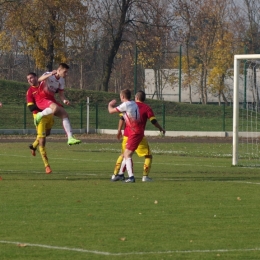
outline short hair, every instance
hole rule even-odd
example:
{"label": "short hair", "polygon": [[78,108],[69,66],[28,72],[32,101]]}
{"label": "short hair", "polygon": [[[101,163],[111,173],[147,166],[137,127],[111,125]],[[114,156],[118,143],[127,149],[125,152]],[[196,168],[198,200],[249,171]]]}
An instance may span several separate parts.
{"label": "short hair", "polygon": [[142,102],[144,102],[146,98],[146,95],[144,91],[140,90],[135,94],[137,95],[135,95],[138,99],[139,100]]}
{"label": "short hair", "polygon": [[65,63],[60,63],[59,66],[59,68],[65,69],[69,69],[69,65]]}
{"label": "short hair", "polygon": [[33,72],[29,72],[27,75],[27,76],[31,75],[35,77],[37,77],[37,74]]}
{"label": "short hair", "polygon": [[120,93],[127,99],[130,100],[131,98],[131,91],[128,89],[123,89],[123,91],[122,89]]}

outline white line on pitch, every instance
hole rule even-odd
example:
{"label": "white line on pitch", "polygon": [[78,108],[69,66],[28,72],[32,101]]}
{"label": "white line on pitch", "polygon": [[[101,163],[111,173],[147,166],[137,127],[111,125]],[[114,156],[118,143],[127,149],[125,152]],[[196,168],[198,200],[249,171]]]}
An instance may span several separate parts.
{"label": "white line on pitch", "polygon": [[18,242],[10,241],[1,241],[0,239],[0,243],[5,244],[14,244],[18,246],[20,245],[26,247],[26,246],[33,247],[38,247],[43,248],[60,250],[73,251],[85,253],[89,253],[101,255],[105,255],[112,256],[110,255],[116,256],[131,255],[135,255],[156,254],[171,254],[176,253],[180,254],[195,253],[210,253],[219,252],[217,253],[224,252],[241,252],[256,251],[260,251],[260,248],[244,249],[228,249],[198,250],[173,250],[165,251],[145,252],[139,252],[119,253],[114,253],[99,251],[93,250],[89,250],[77,248],[62,247],[45,245],[41,244],[34,244]]}

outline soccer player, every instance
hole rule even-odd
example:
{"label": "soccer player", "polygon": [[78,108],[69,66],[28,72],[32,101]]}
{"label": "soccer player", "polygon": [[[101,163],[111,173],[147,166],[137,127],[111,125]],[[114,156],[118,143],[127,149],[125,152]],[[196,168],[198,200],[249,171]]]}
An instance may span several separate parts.
{"label": "soccer player", "polygon": [[[135,94],[135,100],[138,106],[144,129],[145,129],[146,123],[149,118],[150,122],[164,134],[165,134],[165,131],[160,125],[156,119],[153,111],[150,106],[144,103],[146,96],[144,91],[140,90]],[[149,175],[152,163],[152,156],[150,148],[147,140],[145,135],[135,151],[139,157],[145,157],[143,169],[143,173],[142,182],[148,182],[153,180],[147,175]],[[123,139],[122,142],[122,154],[118,158],[115,166],[114,173],[112,176],[111,181],[125,180],[124,174],[125,166],[122,162],[123,160],[123,153],[125,149],[128,138],[128,126],[125,126]],[[122,136],[122,130],[124,125],[124,119],[122,116],[119,121],[117,137],[120,140]]]}
{"label": "soccer player", "polygon": [[128,132],[128,140],[123,154],[124,158],[122,163],[125,163],[129,178],[124,181],[127,183],[131,183],[135,182],[135,179],[133,171],[133,165],[132,156],[142,139],[144,135],[144,129],[142,126],[141,120],[138,107],[135,101],[130,101],[131,97],[131,92],[129,89],[125,89],[120,92],[121,105],[114,107],[116,103],[116,100],[112,100],[108,105],[108,109],[109,113],[122,113],[125,121],[125,123],[128,127],[129,131]]}
{"label": "soccer player", "polygon": [[[39,123],[36,128],[37,132],[37,137],[33,144],[32,143],[29,147],[31,150],[32,155],[35,156],[36,154],[37,147],[39,146],[39,150],[45,167],[45,170],[46,174],[50,174],[52,171],[49,164],[47,154],[45,147],[46,141],[46,137],[50,134],[52,126],[53,126],[53,116],[51,113],[50,115],[43,117],[41,121]],[[33,72],[30,72],[27,76],[27,80],[30,85],[29,89],[27,91],[26,95],[27,105],[29,109],[33,114],[34,118],[41,110],[37,107],[35,99],[39,86],[37,75]]]}
{"label": "soccer player", "polygon": [[37,94],[35,98],[37,106],[43,111],[36,114],[35,121],[35,125],[39,124],[39,123],[43,116],[54,114],[62,119],[63,126],[68,138],[67,145],[72,145],[81,143],[81,141],[74,138],[72,132],[72,128],[70,123],[68,114],[62,106],[62,105],[57,102],[55,98],[55,93],[59,93],[60,98],[64,104],[68,105],[71,103],[65,98],[64,91],[65,83],[65,79],[68,73],[69,67],[66,63],[60,63],[58,69],[51,72],[46,72],[38,79],[40,83],[39,89]]}

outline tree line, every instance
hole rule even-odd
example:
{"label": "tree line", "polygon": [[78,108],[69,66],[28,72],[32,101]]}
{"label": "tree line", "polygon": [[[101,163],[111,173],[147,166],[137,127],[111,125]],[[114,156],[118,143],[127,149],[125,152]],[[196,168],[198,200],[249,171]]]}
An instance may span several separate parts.
{"label": "tree line", "polygon": [[[166,75],[166,69],[177,68],[179,60],[179,47],[182,46],[182,88],[187,88],[190,92],[190,102],[192,102],[191,86],[196,85],[201,96],[202,103],[207,104],[207,95],[210,90],[225,101],[225,79],[230,76],[234,54],[249,53],[259,53],[260,49],[259,33],[260,13],[260,5],[259,0],[149,0],[142,1],[135,0],[0,0],[0,78],[10,80],[25,81],[26,75],[29,71],[34,71],[39,74],[47,70],[51,71],[61,62],[67,62],[70,66],[70,73],[67,83],[69,87],[74,88],[102,91],[117,92],[123,88],[134,88],[134,71],[137,70],[137,88],[145,88],[144,81],[144,69],[153,69],[156,76],[156,88],[161,89],[164,77],[173,84],[178,80],[175,75]],[[138,53],[138,60],[136,54],[135,49]]]}

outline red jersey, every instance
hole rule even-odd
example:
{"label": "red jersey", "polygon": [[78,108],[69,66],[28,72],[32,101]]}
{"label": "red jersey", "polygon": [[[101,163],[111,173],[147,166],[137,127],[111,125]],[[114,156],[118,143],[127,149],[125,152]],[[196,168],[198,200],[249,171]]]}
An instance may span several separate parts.
{"label": "red jersey", "polygon": [[[28,89],[26,94],[27,106],[31,105],[36,104],[36,102],[35,98],[38,92],[38,87],[36,86],[30,86],[29,89]],[[42,110],[35,110],[34,109],[33,114],[36,114]]]}
{"label": "red jersey", "polygon": [[[137,105],[139,109],[140,119],[141,119],[139,125],[140,123],[139,128],[140,126],[143,130],[144,132],[146,125],[148,118],[150,121],[154,119],[156,119],[153,111],[150,106],[144,103],[140,102],[136,102]],[[124,130],[124,136],[129,136],[129,131],[127,123]]]}
{"label": "red jersey", "polygon": [[[37,93],[36,99],[37,105],[38,103],[40,108],[44,107],[45,109],[49,105],[43,106],[46,102],[44,104],[44,100],[47,101],[53,101],[53,102],[58,104],[55,98],[55,93],[59,92],[64,90],[65,82],[64,78],[56,78],[56,76],[54,75],[52,75],[40,83],[39,88],[38,95]],[[47,72],[42,75],[50,74],[52,72]]]}
{"label": "red jersey", "polygon": [[125,123],[128,127],[129,136],[131,134],[137,134],[144,135],[144,130],[141,123],[141,118],[139,112],[138,106],[137,106],[136,102],[132,101],[126,101],[128,102],[123,102],[122,104],[117,107],[116,106],[117,111],[122,113],[125,121]]}

